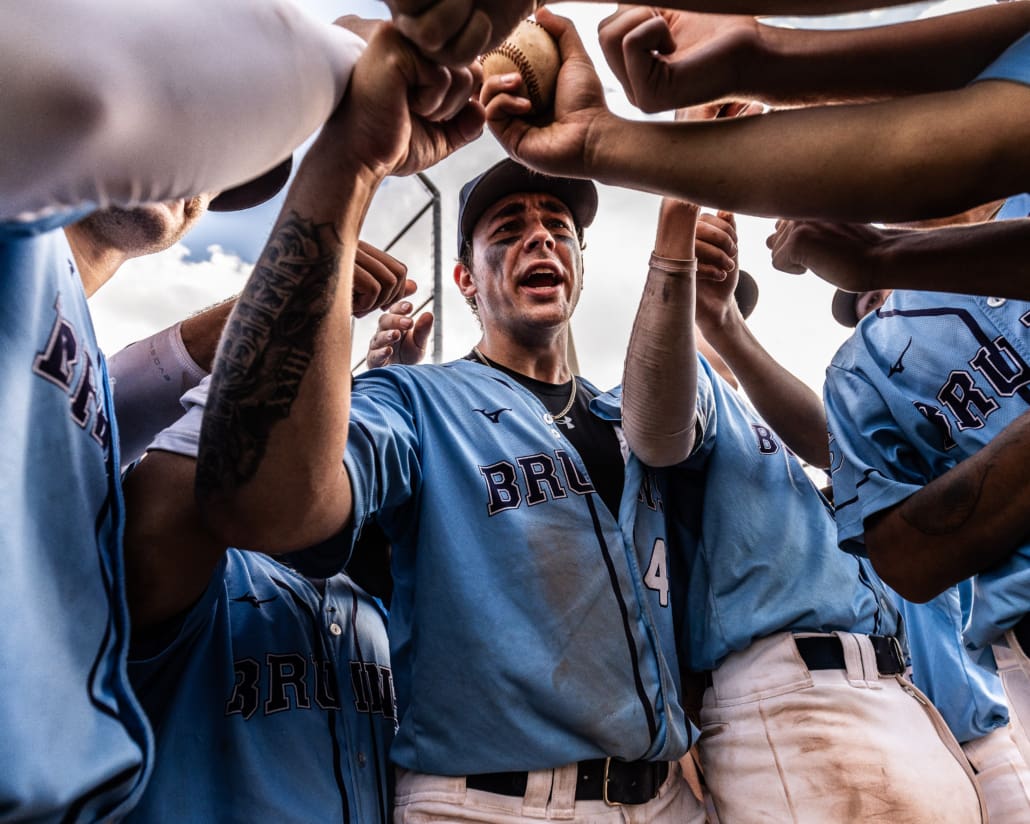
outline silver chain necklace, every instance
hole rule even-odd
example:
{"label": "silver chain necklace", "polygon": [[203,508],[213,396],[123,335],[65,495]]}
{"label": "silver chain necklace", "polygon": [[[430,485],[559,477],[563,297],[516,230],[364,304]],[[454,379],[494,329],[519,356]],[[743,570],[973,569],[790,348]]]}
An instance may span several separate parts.
{"label": "silver chain necklace", "polygon": [[[573,375],[571,392],[568,401],[560,412],[552,415],[553,419],[557,421],[563,419],[571,409],[574,404],[577,393],[577,381]],[[492,367],[492,365],[475,345],[472,350],[477,359],[485,366]]]}

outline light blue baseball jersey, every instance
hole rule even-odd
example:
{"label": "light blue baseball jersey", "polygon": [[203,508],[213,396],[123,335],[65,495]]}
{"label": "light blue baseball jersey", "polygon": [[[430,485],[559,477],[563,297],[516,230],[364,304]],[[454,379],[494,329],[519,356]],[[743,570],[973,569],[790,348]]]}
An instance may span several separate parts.
{"label": "light blue baseball jersey", "polygon": [[389,822],[391,774],[387,759],[396,716],[383,607],[342,574],[326,579],[324,596],[310,581],[264,555],[230,549],[216,570],[205,594],[187,615],[174,638],[158,651],[133,650],[129,673],[156,732],[156,759],[150,782],[130,821],[146,822],[348,822],[370,824]]}
{"label": "light blue baseball jersey", "polygon": [[0,417],[5,425],[0,465],[5,490],[0,498],[0,626],[0,820],[88,821],[116,819],[130,808],[142,790],[152,747],[148,724],[129,687],[125,666],[128,637],[121,541],[123,513],[112,402],[103,358],[98,348],[79,274],[60,225],[75,218],[69,216],[28,225],[0,224],[0,342],[4,387],[0,395]]}
{"label": "light blue baseball jersey", "polygon": [[700,671],[716,668],[729,653],[747,648],[755,640],[780,631],[813,632],[847,631],[891,636],[897,629],[897,613],[884,588],[864,561],[839,552],[831,507],[804,471],[799,460],[739,395],[699,356],[697,404],[701,434],[693,454],[682,464],[662,473],[674,557],[673,590],[685,598],[680,652],[690,670]]}
{"label": "light blue baseball jersey", "polygon": [[[883,307],[860,322],[854,335],[838,350],[827,372],[825,399],[831,434],[831,454],[840,546],[853,552],[864,553],[864,520],[895,505],[979,450],[1029,408],[1030,395],[1030,302],[940,293],[895,291]],[[1030,609],[1030,545],[1024,545],[1001,565],[974,578],[972,600],[964,636],[975,658]],[[997,219],[1028,215],[1030,196],[1021,195],[1007,201]]]}
{"label": "light blue baseball jersey", "polygon": [[977,80],[1008,80],[1030,86],[1030,33],[1027,33],[1004,51],[1001,56],[990,65],[978,76]]}
{"label": "light blue baseball jersey", "polygon": [[356,533],[373,515],[392,545],[395,588],[391,602],[390,633],[400,726],[391,756],[398,765],[421,772],[451,775],[547,768],[607,755],[628,759],[674,760],[684,753],[690,740],[680,704],[669,593],[646,587],[643,580],[655,555],[664,553],[664,518],[648,474],[635,459],[628,460],[619,520],[608,511],[594,490],[581,457],[532,393],[502,372],[465,359],[441,366],[393,367],[368,372],[355,380],[345,463],[353,484]]}
{"label": "light blue baseball jersey", "polygon": [[913,682],[935,705],[959,742],[963,743],[979,738],[1008,723],[1009,713],[1004,689],[992,660],[989,666],[982,666],[973,661],[962,640],[962,633],[972,600],[972,582],[968,580],[946,590],[925,604],[913,604],[888,588],[902,614],[907,636]]}

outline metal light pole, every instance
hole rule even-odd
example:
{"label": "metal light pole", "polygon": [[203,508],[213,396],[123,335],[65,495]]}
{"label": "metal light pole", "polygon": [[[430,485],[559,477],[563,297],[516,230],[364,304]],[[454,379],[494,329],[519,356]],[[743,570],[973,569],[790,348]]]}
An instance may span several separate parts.
{"label": "metal light pole", "polygon": [[432,197],[433,217],[434,266],[433,273],[433,290],[432,295],[434,320],[433,355],[433,362],[438,364],[442,362],[443,353],[442,254],[442,215],[441,196],[439,191],[428,177],[420,171],[416,176]]}

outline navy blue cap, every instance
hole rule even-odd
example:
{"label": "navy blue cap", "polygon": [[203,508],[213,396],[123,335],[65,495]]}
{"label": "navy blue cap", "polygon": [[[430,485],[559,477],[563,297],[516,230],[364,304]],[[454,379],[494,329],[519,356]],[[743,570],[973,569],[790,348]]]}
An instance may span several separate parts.
{"label": "navy blue cap", "polygon": [[743,318],[747,319],[755,309],[759,298],[759,288],[753,276],[741,268],[738,272],[738,282],[734,292],[735,301]]}
{"label": "navy blue cap", "polygon": [[855,328],[860,320],[857,313],[857,301],[859,294],[837,289],[834,294],[831,305],[831,313],[835,320],[844,327]]}
{"label": "navy blue cap", "polygon": [[548,176],[534,171],[510,159],[505,158],[462,186],[459,197],[458,234],[458,254],[460,258],[466,242],[470,242],[475,225],[486,210],[499,200],[511,194],[544,192],[553,195],[568,207],[578,228],[587,228],[592,222],[597,212],[598,198],[596,187],[591,180]]}
{"label": "navy blue cap", "polygon": [[266,202],[279,192],[289,179],[292,168],[292,155],[277,166],[256,178],[235,187],[225,190],[215,197],[208,206],[208,210],[226,212],[248,209]]}

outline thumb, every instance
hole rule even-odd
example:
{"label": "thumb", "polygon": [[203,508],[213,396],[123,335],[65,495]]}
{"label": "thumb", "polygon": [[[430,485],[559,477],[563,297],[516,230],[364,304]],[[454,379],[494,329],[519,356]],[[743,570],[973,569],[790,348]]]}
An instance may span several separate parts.
{"label": "thumb", "polygon": [[411,332],[412,342],[420,352],[424,352],[434,325],[434,317],[431,312],[423,312],[416,320]]}

